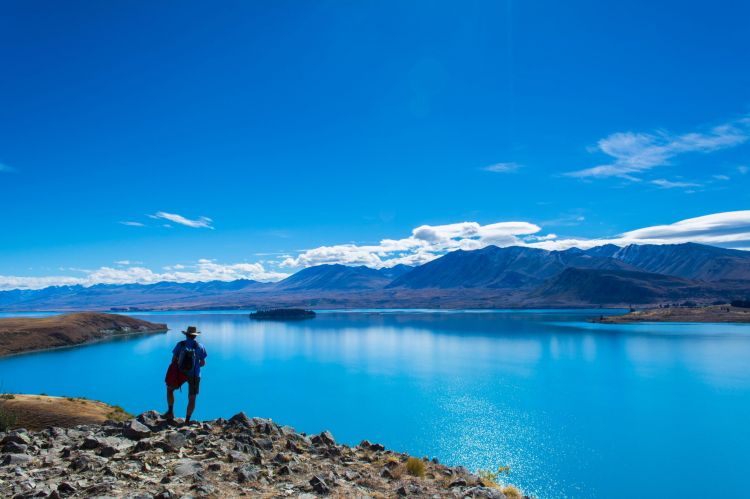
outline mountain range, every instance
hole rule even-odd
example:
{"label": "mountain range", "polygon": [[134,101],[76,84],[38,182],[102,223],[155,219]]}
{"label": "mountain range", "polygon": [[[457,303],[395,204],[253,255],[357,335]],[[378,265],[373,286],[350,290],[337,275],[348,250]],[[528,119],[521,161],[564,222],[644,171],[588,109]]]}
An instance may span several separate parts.
{"label": "mountain range", "polygon": [[103,284],[91,286],[62,286],[33,290],[15,290],[0,292],[0,311],[182,309],[217,308],[252,308],[282,306],[301,306],[323,308],[384,307],[467,308],[648,305],[687,301],[708,303],[747,298],[750,294],[750,252],[690,243],[670,245],[631,245],[624,247],[606,245],[585,250],[574,248],[557,252],[516,246],[502,248],[491,246],[471,251],[456,250],[418,267],[400,265],[390,268],[374,269],[363,266],[323,265],[306,268],[277,283],[265,283],[249,280],[197,282],[191,283],[160,282],[153,284]]}

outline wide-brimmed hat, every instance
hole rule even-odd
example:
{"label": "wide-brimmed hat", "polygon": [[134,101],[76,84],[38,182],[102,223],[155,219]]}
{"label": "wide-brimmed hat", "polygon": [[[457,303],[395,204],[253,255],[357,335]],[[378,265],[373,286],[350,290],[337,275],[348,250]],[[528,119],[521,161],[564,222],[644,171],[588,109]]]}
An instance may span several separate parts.
{"label": "wide-brimmed hat", "polygon": [[197,336],[201,334],[201,332],[197,330],[198,329],[194,326],[188,326],[187,330],[186,331],[182,331],[183,334],[190,336]]}

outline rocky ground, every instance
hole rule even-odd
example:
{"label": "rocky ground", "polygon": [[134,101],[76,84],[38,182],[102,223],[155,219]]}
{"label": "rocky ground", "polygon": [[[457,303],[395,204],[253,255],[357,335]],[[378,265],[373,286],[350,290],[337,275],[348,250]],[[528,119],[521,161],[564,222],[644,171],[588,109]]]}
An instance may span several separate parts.
{"label": "rocky ground", "polygon": [[0,497],[45,497],[56,498],[79,497],[177,498],[198,497],[348,497],[516,498],[521,496],[514,487],[502,488],[483,481],[462,467],[447,467],[433,460],[411,458],[407,455],[387,450],[381,445],[364,441],[354,448],[337,444],[329,432],[309,436],[268,420],[248,417],[242,412],[227,420],[221,419],[187,425],[164,420],[156,412],[147,412],[132,420],[122,422],[108,421],[99,425],[82,425],[67,429],[53,427],[37,432],[16,429],[0,435]]}

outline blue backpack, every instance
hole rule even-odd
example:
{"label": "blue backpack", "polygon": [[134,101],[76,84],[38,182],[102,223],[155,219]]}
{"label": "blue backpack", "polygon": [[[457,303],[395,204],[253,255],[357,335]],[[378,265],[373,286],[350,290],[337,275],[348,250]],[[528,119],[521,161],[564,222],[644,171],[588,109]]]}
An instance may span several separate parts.
{"label": "blue backpack", "polygon": [[180,372],[186,375],[192,375],[194,374],[197,355],[196,348],[197,344],[190,345],[187,341],[183,341],[181,350],[178,359],[178,368]]}

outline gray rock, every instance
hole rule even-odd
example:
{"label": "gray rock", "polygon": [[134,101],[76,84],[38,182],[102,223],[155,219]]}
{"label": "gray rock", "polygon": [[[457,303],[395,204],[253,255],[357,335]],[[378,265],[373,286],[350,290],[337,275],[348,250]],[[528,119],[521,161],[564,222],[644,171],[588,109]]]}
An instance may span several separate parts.
{"label": "gray rock", "polygon": [[228,459],[230,463],[235,463],[244,462],[249,460],[249,456],[248,455],[238,451],[230,451],[228,455]]}
{"label": "gray rock", "polygon": [[464,487],[467,485],[467,481],[465,479],[461,478],[457,478],[457,479],[451,482],[449,486],[449,488],[460,487]]}
{"label": "gray rock", "polygon": [[267,438],[260,438],[256,440],[256,441],[259,447],[266,450],[272,450],[273,448],[273,442],[271,439]]}
{"label": "gray rock", "polygon": [[32,461],[32,457],[25,454],[6,454],[3,459],[2,465],[24,465],[29,463]]}
{"label": "gray rock", "polygon": [[27,445],[31,444],[32,440],[30,436],[26,432],[22,431],[15,431],[8,434],[0,441],[0,445],[4,445],[10,443],[15,443],[20,444]]}
{"label": "gray rock", "polygon": [[82,449],[89,450],[96,449],[102,446],[102,442],[98,438],[92,437],[86,437],[82,443],[79,448]]}
{"label": "gray rock", "polygon": [[243,483],[257,480],[260,476],[260,471],[258,467],[250,464],[247,464],[236,468],[237,475],[237,479],[239,483]]}
{"label": "gray rock", "polygon": [[176,496],[174,492],[168,489],[166,489],[154,496],[154,499],[174,499]]}
{"label": "gray rock", "polygon": [[317,445],[321,445],[331,446],[335,445],[335,440],[332,434],[328,431],[324,431],[318,435],[313,436],[311,439],[313,444]]}
{"label": "gray rock", "polygon": [[71,462],[70,468],[74,470],[79,472],[83,472],[91,470],[94,468],[94,462],[85,455],[76,456]]}
{"label": "gray rock", "polygon": [[177,432],[168,432],[164,437],[162,441],[167,446],[163,450],[171,451],[175,452],[182,448],[186,446],[188,439],[184,434]]}
{"label": "gray rock", "polygon": [[200,494],[204,495],[208,495],[213,494],[216,490],[216,489],[213,485],[207,484],[197,484],[192,487],[191,487],[194,491]]}
{"label": "gray rock", "polygon": [[101,456],[107,458],[111,457],[118,453],[118,449],[112,446],[107,445],[107,446],[102,447],[98,454]]}
{"label": "gray rock", "polygon": [[5,444],[2,448],[2,453],[10,453],[23,454],[27,453],[28,445],[18,443],[13,441]]}
{"label": "gray rock", "polygon": [[136,420],[131,420],[123,427],[122,432],[123,436],[132,440],[140,440],[147,437],[151,434],[150,428]]}
{"label": "gray rock", "polygon": [[315,475],[310,479],[309,483],[312,487],[315,492],[319,494],[328,494],[331,490],[322,477]]}
{"label": "gray rock", "polygon": [[231,417],[229,420],[230,423],[239,424],[246,426],[250,426],[251,422],[250,418],[246,415],[244,411],[243,411]]}
{"label": "gray rock", "polygon": [[193,475],[203,470],[203,468],[201,464],[191,459],[183,459],[178,462],[177,466],[173,470],[174,475],[180,477]]}
{"label": "gray rock", "polygon": [[63,494],[74,494],[77,490],[77,489],[67,482],[61,482],[57,487],[57,491],[58,491]]}
{"label": "gray rock", "polygon": [[465,495],[473,498],[496,499],[506,499],[506,496],[500,490],[496,488],[477,486],[478,487],[473,487],[464,491]]}

